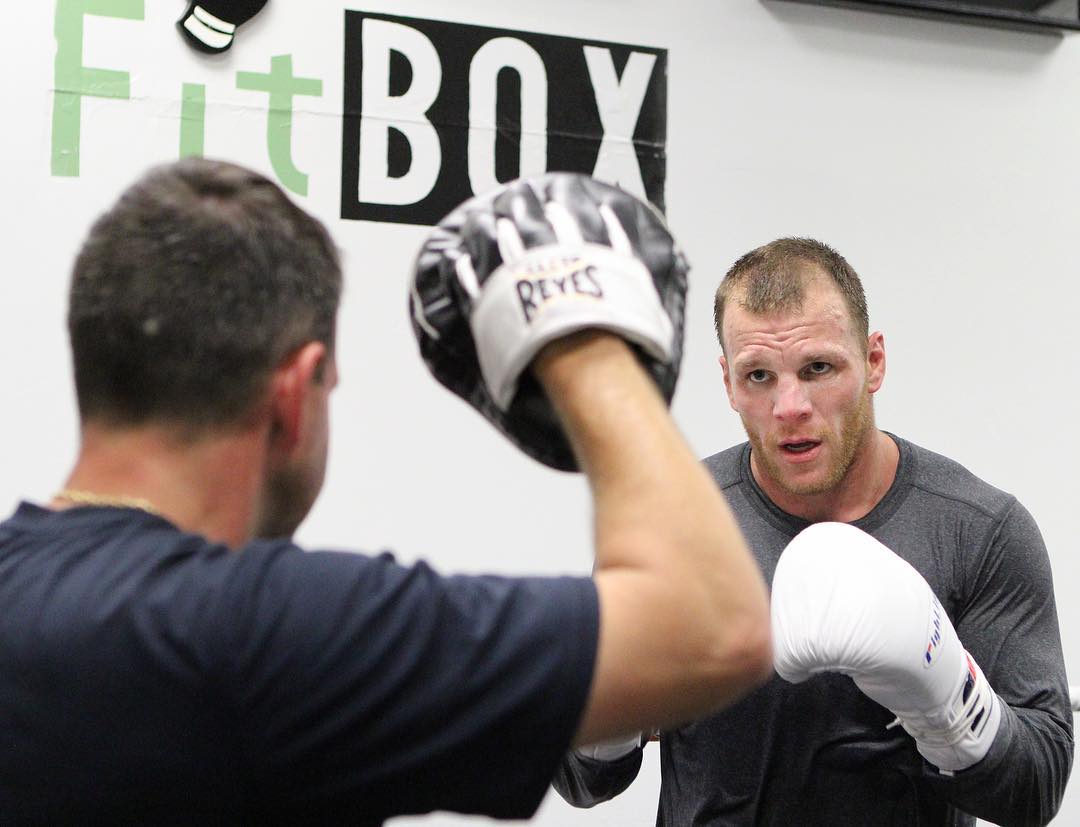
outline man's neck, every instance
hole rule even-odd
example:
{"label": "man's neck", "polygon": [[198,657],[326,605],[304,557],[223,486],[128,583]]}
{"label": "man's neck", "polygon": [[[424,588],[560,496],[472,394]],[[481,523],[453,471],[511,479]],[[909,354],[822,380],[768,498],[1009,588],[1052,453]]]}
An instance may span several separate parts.
{"label": "man's neck", "polygon": [[62,488],[63,495],[54,498],[49,507],[61,509],[96,503],[141,508],[166,518],[180,528],[235,548],[250,540],[265,460],[258,431],[230,431],[182,439],[169,429],[158,426],[114,428],[87,423],[82,429],[80,452],[74,468]]}
{"label": "man's neck", "polygon": [[899,463],[899,448],[891,437],[876,428],[871,428],[843,479],[833,489],[817,494],[795,494],[777,485],[762,472],[751,453],[751,470],[759,486],[769,499],[785,512],[812,522],[832,521],[841,522],[852,522],[865,516],[882,500],[894,481]]}

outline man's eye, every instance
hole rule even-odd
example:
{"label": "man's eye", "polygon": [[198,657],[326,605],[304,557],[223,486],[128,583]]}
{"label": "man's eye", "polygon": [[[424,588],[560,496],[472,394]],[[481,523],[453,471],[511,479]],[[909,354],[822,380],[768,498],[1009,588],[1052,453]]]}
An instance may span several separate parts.
{"label": "man's eye", "polygon": [[818,361],[810,363],[807,367],[808,373],[818,375],[828,373],[833,367],[827,362]]}
{"label": "man's eye", "polygon": [[759,369],[749,372],[747,375],[747,379],[752,383],[761,383],[767,381],[768,377],[768,373],[764,370]]}

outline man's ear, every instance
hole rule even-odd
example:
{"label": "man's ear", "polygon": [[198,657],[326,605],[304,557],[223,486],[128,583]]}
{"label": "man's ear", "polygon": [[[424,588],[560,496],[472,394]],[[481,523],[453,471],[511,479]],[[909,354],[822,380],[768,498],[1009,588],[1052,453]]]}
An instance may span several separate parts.
{"label": "man's ear", "polygon": [[325,343],[312,341],[307,343],[288,355],[276,368],[271,379],[270,403],[271,409],[271,439],[275,447],[288,452],[300,441],[305,417],[311,395],[317,391],[317,385],[323,380],[329,358]]}
{"label": "man's ear", "polygon": [[870,393],[875,393],[882,386],[884,378],[886,365],[885,345],[883,333],[875,332],[868,337],[867,352],[867,388]]}
{"label": "man's ear", "polygon": [[725,356],[721,355],[718,360],[722,370],[724,383],[731,408],[737,411],[734,398],[729,366]]}

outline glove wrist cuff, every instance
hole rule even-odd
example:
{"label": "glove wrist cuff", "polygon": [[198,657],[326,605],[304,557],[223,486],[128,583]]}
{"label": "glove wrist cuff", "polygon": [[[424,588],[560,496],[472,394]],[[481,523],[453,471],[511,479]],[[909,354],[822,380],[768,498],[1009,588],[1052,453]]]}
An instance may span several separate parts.
{"label": "glove wrist cuff", "polygon": [[[608,329],[643,347],[655,359],[667,362],[673,357],[674,330],[647,269],[640,260],[597,244],[551,245],[535,248],[494,270],[476,297],[470,321],[483,377],[495,404],[504,412],[510,407],[520,376],[544,344],[586,328]],[[464,289],[471,294],[475,289],[469,264],[462,258],[455,269]]]}
{"label": "glove wrist cuff", "polygon": [[575,748],[575,752],[585,757],[601,761],[615,761],[642,747],[648,739],[645,733],[636,733],[631,736],[603,741]]}
{"label": "glove wrist cuff", "polygon": [[898,713],[898,718],[906,731],[915,739],[917,749],[924,758],[945,774],[969,768],[984,758],[999,730],[1001,718],[1001,701],[990,686],[979,666],[965,650],[962,676],[945,706],[930,713]]}

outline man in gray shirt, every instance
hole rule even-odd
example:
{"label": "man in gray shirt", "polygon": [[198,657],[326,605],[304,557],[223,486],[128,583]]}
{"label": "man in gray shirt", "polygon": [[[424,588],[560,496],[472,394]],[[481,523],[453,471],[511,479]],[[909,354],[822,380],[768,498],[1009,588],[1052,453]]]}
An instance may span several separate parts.
{"label": "man in gray shirt", "polygon": [[[662,780],[657,825],[971,825],[976,816],[1001,825],[1046,824],[1058,809],[1070,771],[1073,751],[1072,721],[1049,560],[1035,520],[1016,499],[977,478],[959,464],[875,427],[872,400],[886,372],[883,334],[871,333],[860,279],[844,258],[823,243],[805,239],[781,239],[744,255],[727,274],[716,294],[715,317],[725,384],[732,407],[739,414],[750,440],[704,460],[731,506],[767,581],[771,583],[782,551],[809,525],[824,522],[850,523],[883,543],[922,576],[935,594],[962,645],[998,698],[989,745],[975,763],[950,773],[927,761],[891,711],[870,698],[846,675],[824,670],[795,685],[777,677],[729,710],[660,735]],[[571,804],[588,807],[621,793],[639,772],[642,744],[630,741],[574,750],[563,762],[554,786]]]}

